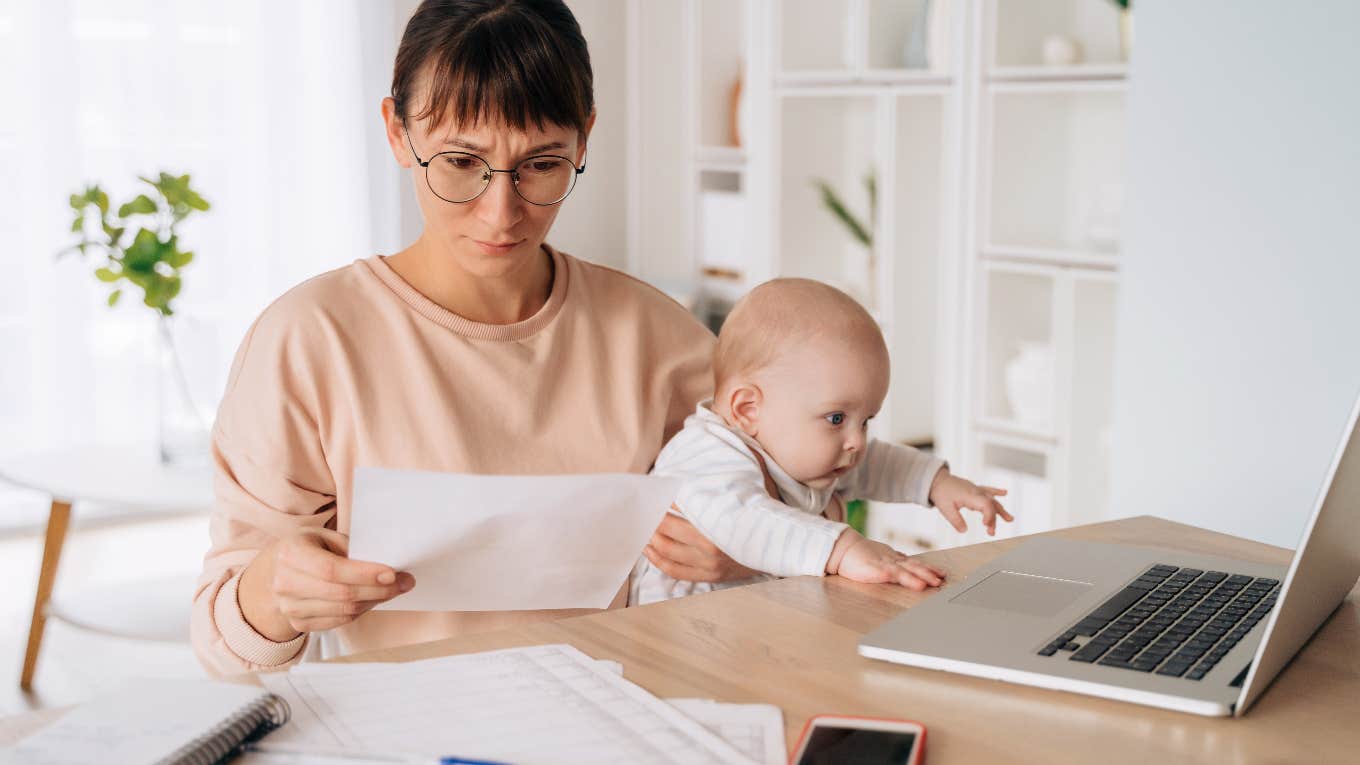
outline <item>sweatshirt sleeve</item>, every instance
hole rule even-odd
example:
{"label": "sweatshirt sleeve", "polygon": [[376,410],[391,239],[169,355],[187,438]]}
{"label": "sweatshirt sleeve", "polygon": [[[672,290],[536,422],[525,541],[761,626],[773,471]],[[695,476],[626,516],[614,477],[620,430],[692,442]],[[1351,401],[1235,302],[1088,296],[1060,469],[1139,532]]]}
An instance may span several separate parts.
{"label": "sweatshirt sleeve", "polygon": [[194,596],[191,618],[191,642],[197,657],[210,674],[217,676],[280,668],[301,660],[307,635],[279,644],[254,631],[243,615],[236,595],[241,572],[265,546],[297,528],[330,524],[334,516],[335,485],[324,458],[316,417],[315,375],[297,322],[276,304],[270,307],[251,328],[236,355],[212,433],[214,504],[209,524],[210,544]]}
{"label": "sweatshirt sleeve", "polygon": [[930,506],[929,493],[932,482],[939,469],[947,465],[945,460],[908,446],[872,439],[867,446],[864,460],[841,479],[838,489],[847,498],[899,503],[909,503]]}
{"label": "sweatshirt sleeve", "polygon": [[779,576],[823,575],[834,544],[848,526],[810,513],[802,512],[770,497],[765,489],[763,475],[755,458],[745,446],[725,439],[697,423],[683,429],[663,450],[654,473],[684,478],[676,503],[683,515],[730,557],[747,567]]}

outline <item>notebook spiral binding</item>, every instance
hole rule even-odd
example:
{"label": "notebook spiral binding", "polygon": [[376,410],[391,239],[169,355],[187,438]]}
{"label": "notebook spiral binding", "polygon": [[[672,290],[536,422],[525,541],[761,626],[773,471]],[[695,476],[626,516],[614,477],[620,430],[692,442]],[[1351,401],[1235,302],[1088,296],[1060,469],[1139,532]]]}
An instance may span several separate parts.
{"label": "notebook spiral binding", "polygon": [[286,701],[277,695],[269,694],[246,706],[225,721],[159,761],[156,765],[213,765],[226,762],[235,755],[244,744],[257,740],[273,730],[285,724],[290,719],[291,711]]}

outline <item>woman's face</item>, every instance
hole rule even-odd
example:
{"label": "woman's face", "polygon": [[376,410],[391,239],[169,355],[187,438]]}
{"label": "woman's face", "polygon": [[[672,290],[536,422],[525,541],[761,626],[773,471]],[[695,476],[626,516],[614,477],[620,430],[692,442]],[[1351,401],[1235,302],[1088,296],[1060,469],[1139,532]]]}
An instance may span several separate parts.
{"label": "woman's face", "polygon": [[426,180],[426,170],[417,162],[446,151],[468,152],[484,159],[495,169],[512,169],[530,157],[547,154],[566,157],[579,167],[584,160],[586,138],[595,118],[592,114],[585,136],[573,128],[550,125],[543,129],[517,130],[497,121],[484,121],[471,125],[457,125],[451,119],[439,126],[432,126],[425,120],[403,120],[395,114],[394,101],[385,98],[383,108],[389,142],[399,165],[412,170],[412,180],[425,223],[424,237],[466,274],[491,278],[506,276],[533,264],[562,203],[545,206],[531,204],[517,194],[508,173],[495,173],[484,193],[469,202],[451,203],[435,195]]}

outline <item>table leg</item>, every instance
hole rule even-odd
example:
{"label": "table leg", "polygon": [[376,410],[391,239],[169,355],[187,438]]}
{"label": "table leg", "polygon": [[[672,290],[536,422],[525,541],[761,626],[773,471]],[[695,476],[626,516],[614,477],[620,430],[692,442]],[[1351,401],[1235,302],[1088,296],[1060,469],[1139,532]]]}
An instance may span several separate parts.
{"label": "table leg", "polygon": [[56,576],[59,559],[68,528],[71,508],[71,503],[54,498],[51,505],[45,540],[44,549],[27,646],[19,687],[26,691],[31,690],[33,677],[46,620],[45,609],[51,595]]}

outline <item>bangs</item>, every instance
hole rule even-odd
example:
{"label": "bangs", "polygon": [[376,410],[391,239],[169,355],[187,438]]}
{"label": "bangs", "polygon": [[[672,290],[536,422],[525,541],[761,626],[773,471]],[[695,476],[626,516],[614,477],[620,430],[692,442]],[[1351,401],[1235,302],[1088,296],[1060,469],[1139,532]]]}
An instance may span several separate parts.
{"label": "bangs", "polygon": [[[425,82],[424,101],[410,118],[429,121],[430,128],[438,128],[450,119],[460,126],[494,121],[522,131],[532,125],[541,131],[551,126],[572,127],[583,133],[593,107],[592,76],[588,55],[573,18],[576,42],[552,28],[544,18],[512,4],[498,6],[458,27],[433,30],[427,46],[401,46],[393,89],[400,114],[409,114],[400,96],[420,94],[419,82],[400,82],[400,72],[419,73]],[[420,62],[402,60],[402,55],[424,54]]]}

